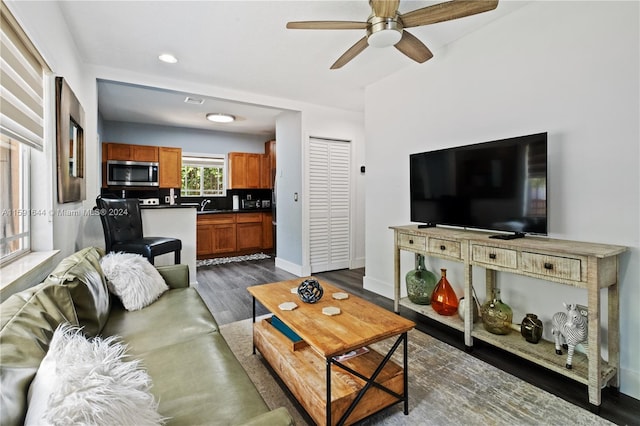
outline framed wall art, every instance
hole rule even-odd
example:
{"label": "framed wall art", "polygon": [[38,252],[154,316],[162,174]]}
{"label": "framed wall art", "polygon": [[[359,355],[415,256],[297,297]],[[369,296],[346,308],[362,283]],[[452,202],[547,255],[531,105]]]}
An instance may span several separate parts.
{"label": "framed wall art", "polygon": [[56,134],[58,203],[65,203],[84,200],[86,196],[85,165],[84,110],[74,93],[62,77],[56,77],[55,83],[56,87]]}

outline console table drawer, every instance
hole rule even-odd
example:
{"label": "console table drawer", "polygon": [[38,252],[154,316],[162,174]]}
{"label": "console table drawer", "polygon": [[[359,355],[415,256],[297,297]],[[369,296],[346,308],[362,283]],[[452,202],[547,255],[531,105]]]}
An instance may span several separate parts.
{"label": "console table drawer", "polygon": [[428,244],[429,252],[436,253],[452,257],[459,258],[461,257],[461,247],[459,242],[448,240],[434,238],[430,238]]}
{"label": "console table drawer", "polygon": [[422,236],[418,236],[409,234],[399,233],[399,239],[398,244],[400,248],[409,250],[414,251],[426,251],[426,237]]}
{"label": "console table drawer", "polygon": [[517,268],[517,251],[513,250],[480,245],[472,245],[472,260],[476,262],[508,268]]}
{"label": "console table drawer", "polygon": [[581,261],[580,259],[538,254],[526,252],[522,252],[522,267],[523,271],[541,275],[576,281],[581,281]]}

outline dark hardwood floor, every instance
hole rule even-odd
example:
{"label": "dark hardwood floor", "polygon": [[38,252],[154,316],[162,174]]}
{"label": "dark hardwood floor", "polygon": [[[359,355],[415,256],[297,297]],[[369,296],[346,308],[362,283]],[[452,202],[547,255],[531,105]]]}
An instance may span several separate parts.
{"label": "dark hardwood floor", "polygon": [[[197,275],[197,289],[220,325],[250,318],[252,314],[252,298],[245,288],[255,285],[298,278],[292,274],[275,267],[273,258],[257,261],[239,262],[222,265],[198,268]],[[588,398],[587,387],[488,344],[476,340],[471,355],[583,408],[590,409]],[[607,388],[603,390],[600,416],[619,425],[640,425],[640,401]],[[365,269],[356,269],[324,272],[313,275],[392,311],[393,305],[392,300],[363,289],[362,283]],[[400,314],[415,321],[418,329],[460,350],[465,350],[462,333],[451,329],[410,310],[402,308]],[[259,305],[256,313],[260,315],[268,312]]]}

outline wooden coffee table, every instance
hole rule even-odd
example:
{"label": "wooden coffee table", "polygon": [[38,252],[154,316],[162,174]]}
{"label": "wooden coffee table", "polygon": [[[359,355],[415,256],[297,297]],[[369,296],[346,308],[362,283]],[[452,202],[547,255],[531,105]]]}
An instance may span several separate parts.
{"label": "wooden coffee table", "polygon": [[[254,300],[253,307],[254,328],[253,333],[254,352],[258,350],[315,422],[320,425],[352,424],[398,402],[404,402],[404,413],[408,415],[407,332],[415,327],[415,323],[398,315],[351,294],[344,300],[333,299],[333,294],[345,291],[318,279],[325,293],[317,303],[303,303],[291,290],[298,287],[304,278],[250,287],[248,289]],[[338,360],[339,356],[389,338],[396,339],[388,353],[383,356],[370,348],[368,352],[342,361]],[[256,306],[258,302],[264,306],[301,339],[290,338],[271,324],[276,319],[270,318],[256,322]],[[403,349],[403,365],[399,366],[390,360],[395,351],[402,343]],[[341,311],[340,315],[328,316],[322,312],[325,307],[338,307]],[[279,306],[285,302],[294,302],[298,308],[283,311]]]}

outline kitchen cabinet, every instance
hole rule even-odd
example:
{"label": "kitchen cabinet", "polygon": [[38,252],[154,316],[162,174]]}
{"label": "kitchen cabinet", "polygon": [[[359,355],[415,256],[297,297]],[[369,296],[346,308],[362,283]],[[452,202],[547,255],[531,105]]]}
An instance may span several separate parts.
{"label": "kitchen cabinet", "polygon": [[223,213],[201,214],[197,216],[197,258],[202,259],[214,257],[249,254],[272,249],[274,244],[273,239],[272,212],[244,212],[242,213]]}
{"label": "kitchen cabinet", "polygon": [[196,243],[197,247],[196,254],[199,259],[234,253],[237,249],[236,242],[236,231],[235,214],[213,214],[209,215],[200,215],[197,217],[196,234],[197,241]]}
{"label": "kitchen cabinet", "polygon": [[159,147],[158,151],[159,163],[159,188],[181,188],[182,148]]}
{"label": "kitchen cabinet", "polygon": [[138,145],[118,143],[103,143],[103,160],[136,161],[155,162],[159,162],[159,150],[157,146]]}
{"label": "kitchen cabinet", "polygon": [[261,154],[252,153],[230,152],[228,156],[229,189],[243,189],[260,188],[260,182]]}
{"label": "kitchen cabinet", "polygon": [[272,189],[275,181],[276,160],[275,153],[275,141],[267,141],[265,144],[265,154],[234,152],[228,153],[228,161],[229,189],[248,189],[253,188]]}
{"label": "kitchen cabinet", "polygon": [[260,181],[260,188],[272,188],[271,179],[270,157],[266,154],[262,155],[261,156]]}
{"label": "kitchen cabinet", "polygon": [[[398,312],[401,305],[464,333],[465,346],[471,350],[474,338],[484,341],[588,386],[589,401],[593,411],[598,411],[601,403],[601,390],[606,386],[619,387],[620,348],[619,343],[619,256],[627,247],[529,236],[513,240],[489,240],[488,234],[475,231],[440,228],[429,228],[419,229],[414,225],[391,227],[394,231],[394,311]],[[526,276],[583,289],[587,292],[588,308],[588,344],[587,355],[575,352],[571,369],[566,369],[567,352],[560,356],[556,355],[553,342],[541,341],[536,345],[526,342],[517,332],[506,335],[497,335],[487,332],[480,323],[473,324],[473,303],[466,303],[462,321],[456,316],[440,316],[428,305],[417,305],[405,298],[401,298],[401,275],[400,254],[401,250],[463,263],[465,272],[465,295],[473,294],[473,267],[485,268],[485,284],[486,294],[491,294],[496,285],[497,272]],[[601,328],[601,299],[607,304],[608,330]],[[601,359],[602,342],[607,341],[608,361]],[[603,299],[600,292],[606,290]]]}
{"label": "kitchen cabinet", "polygon": [[274,245],[273,226],[273,214],[270,212],[262,212],[262,242],[263,240],[262,248],[265,250],[269,250],[273,249]]}
{"label": "kitchen cabinet", "polygon": [[236,215],[236,220],[237,250],[242,251],[261,250],[263,238],[262,213],[243,213]]}

